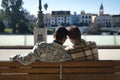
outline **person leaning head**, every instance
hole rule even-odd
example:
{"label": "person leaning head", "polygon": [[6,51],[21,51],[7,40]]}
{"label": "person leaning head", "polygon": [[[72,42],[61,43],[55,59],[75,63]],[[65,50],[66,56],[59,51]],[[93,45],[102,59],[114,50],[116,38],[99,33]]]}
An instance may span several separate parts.
{"label": "person leaning head", "polygon": [[68,35],[71,40],[75,40],[77,42],[81,41],[81,33],[78,27],[74,26],[69,26],[68,28],[67,26],[68,34]]}
{"label": "person leaning head", "polygon": [[58,26],[55,31],[53,35],[54,39],[59,40],[57,41],[61,41],[66,40],[68,33],[67,29],[65,27],[59,26]]}

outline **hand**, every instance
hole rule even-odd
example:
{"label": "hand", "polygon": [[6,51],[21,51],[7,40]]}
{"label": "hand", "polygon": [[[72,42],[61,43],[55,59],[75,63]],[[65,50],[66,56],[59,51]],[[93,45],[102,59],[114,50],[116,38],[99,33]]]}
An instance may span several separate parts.
{"label": "hand", "polygon": [[11,56],[10,59],[10,61],[16,61],[17,59],[20,55],[14,55],[16,56]]}

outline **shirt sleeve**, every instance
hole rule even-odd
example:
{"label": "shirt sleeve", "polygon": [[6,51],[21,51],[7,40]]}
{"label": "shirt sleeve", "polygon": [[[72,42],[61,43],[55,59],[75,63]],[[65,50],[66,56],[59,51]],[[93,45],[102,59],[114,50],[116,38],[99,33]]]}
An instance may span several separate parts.
{"label": "shirt sleeve", "polygon": [[32,51],[28,53],[25,55],[17,55],[12,58],[12,61],[17,61],[24,65],[27,65],[33,62],[37,59],[38,59],[38,55],[37,51],[38,45],[36,44],[32,50]]}

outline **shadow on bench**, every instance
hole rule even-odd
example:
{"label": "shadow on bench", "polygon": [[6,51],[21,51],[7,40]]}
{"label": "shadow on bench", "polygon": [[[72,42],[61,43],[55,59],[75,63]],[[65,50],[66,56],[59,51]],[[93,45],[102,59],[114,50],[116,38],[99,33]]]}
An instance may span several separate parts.
{"label": "shadow on bench", "polygon": [[21,64],[18,62],[12,62],[4,61],[0,61],[0,80],[120,80],[120,61],[79,61],[63,62],[59,63],[55,62],[51,63],[47,62],[34,62],[31,64],[26,66]]}

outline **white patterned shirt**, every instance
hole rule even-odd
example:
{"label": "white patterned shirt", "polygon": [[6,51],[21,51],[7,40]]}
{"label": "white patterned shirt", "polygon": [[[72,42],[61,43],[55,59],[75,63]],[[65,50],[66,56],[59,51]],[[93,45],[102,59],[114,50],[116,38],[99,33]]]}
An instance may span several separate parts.
{"label": "white patterned shirt", "polygon": [[20,55],[17,55],[13,57],[10,58],[11,61],[18,61],[23,64],[26,65],[31,63],[35,61],[39,61],[50,62],[56,62],[67,61],[72,59],[71,56],[66,52],[68,51],[65,51],[63,46],[55,42],[51,43],[38,43],[36,44],[31,52],[27,53],[27,55],[22,55],[24,56]]}

